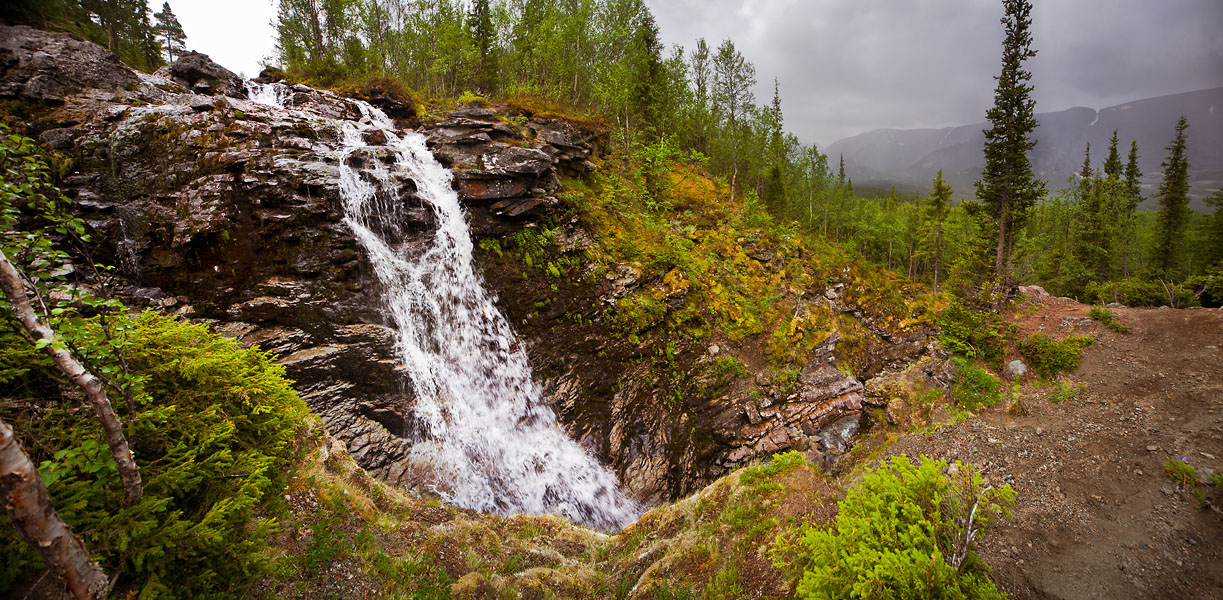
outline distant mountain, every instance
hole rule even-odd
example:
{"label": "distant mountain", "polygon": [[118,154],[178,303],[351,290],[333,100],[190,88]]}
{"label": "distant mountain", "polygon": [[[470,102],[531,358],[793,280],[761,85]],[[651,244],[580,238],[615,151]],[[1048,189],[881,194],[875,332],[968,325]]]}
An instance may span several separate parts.
{"label": "distant mountain", "polygon": [[[1195,208],[1203,207],[1201,200],[1223,185],[1223,87],[1134,101],[1098,110],[1082,107],[1038,115],[1037,144],[1031,155],[1037,176],[1047,181],[1050,191],[1065,187],[1070,176],[1080,168],[1086,143],[1091,142],[1093,168],[1102,168],[1113,129],[1118,130],[1122,160],[1126,160],[1131,140],[1138,140],[1145,195],[1153,194],[1162,177],[1161,163],[1167,156],[1166,146],[1173,140],[1175,122],[1183,113],[1189,120],[1187,151],[1190,164],[1191,194]],[[979,178],[983,165],[984,130],[988,123],[977,124],[939,129],[880,129],[835,142],[826,148],[830,163],[836,165],[840,155],[844,154],[847,173],[859,193],[876,191],[885,192],[894,185],[900,193],[925,192],[940,167],[960,198],[973,195],[973,182]]]}

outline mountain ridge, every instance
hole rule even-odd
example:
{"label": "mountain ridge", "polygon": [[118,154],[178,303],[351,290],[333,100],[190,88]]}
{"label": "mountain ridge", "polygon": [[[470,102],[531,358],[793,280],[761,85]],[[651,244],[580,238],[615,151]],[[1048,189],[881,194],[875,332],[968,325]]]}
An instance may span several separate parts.
{"label": "mountain ridge", "polygon": [[[1123,160],[1131,140],[1138,141],[1144,194],[1150,196],[1156,189],[1162,175],[1160,164],[1166,156],[1164,148],[1172,140],[1175,121],[1183,113],[1189,121],[1187,150],[1190,164],[1191,195],[1195,208],[1202,208],[1202,200],[1223,184],[1223,87],[1133,100],[1104,108],[1072,107],[1061,111],[1038,113],[1037,144],[1031,155],[1037,176],[1047,181],[1051,192],[1065,187],[1070,177],[1080,168],[1087,142],[1093,146],[1093,167],[1100,168],[1106,155],[1109,137],[1117,129]],[[983,121],[973,124],[939,128],[879,129],[838,140],[825,149],[831,158],[844,155],[847,173],[859,192],[885,192],[894,185],[899,192],[926,191],[939,168],[955,189],[957,197],[969,197],[983,165],[984,130],[989,124]]]}

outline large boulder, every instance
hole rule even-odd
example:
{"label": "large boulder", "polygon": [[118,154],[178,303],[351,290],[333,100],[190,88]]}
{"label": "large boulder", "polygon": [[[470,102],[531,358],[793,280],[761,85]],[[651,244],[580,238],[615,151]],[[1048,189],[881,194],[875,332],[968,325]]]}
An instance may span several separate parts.
{"label": "large boulder", "polygon": [[208,55],[196,52],[187,52],[171,64],[158,70],[155,75],[172,79],[187,89],[202,94],[216,94],[242,98],[244,85],[240,77],[222,66],[212,61]]}
{"label": "large boulder", "polygon": [[0,26],[0,97],[16,98],[60,104],[67,97],[87,89],[94,88],[110,91],[133,86],[140,80],[135,72],[122,64],[117,56],[104,48],[68,33],[52,33],[25,26]]}

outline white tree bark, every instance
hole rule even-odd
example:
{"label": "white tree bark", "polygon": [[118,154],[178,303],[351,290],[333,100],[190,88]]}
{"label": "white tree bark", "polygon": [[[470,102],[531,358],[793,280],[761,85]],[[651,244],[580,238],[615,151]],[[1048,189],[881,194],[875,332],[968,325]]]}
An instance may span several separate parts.
{"label": "white tree bark", "polygon": [[91,560],[83,543],[57,514],[36,468],[18,443],[10,426],[0,419],[0,500],[22,538],[35,548],[51,573],[58,577],[72,597],[81,600],[102,600],[107,594],[107,579],[98,564]]}
{"label": "white tree bark", "polygon": [[124,489],[123,506],[130,506],[139,501],[143,493],[141,477],[120,422],[106,394],[104,384],[90,373],[64,348],[57,348],[54,343],[55,333],[51,328],[39,321],[26,295],[22,281],[16,269],[6,256],[0,251],[0,285],[10,302],[14,316],[35,340],[47,339],[51,341],[42,348],[69,380],[84,391],[102,425],[107,443],[115,460]]}

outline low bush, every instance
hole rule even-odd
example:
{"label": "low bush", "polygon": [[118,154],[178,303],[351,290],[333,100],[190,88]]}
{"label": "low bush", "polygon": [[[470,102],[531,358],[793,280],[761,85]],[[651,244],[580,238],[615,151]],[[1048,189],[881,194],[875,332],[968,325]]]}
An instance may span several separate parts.
{"label": "low bush", "polygon": [[1003,395],[1001,382],[987,371],[963,357],[955,357],[952,362],[958,372],[957,381],[952,389],[952,396],[958,408],[976,412],[982,408],[996,406],[1001,399]]}
{"label": "low bush", "polygon": [[1044,379],[1052,379],[1059,373],[1065,371],[1073,371],[1078,368],[1081,357],[1081,349],[1094,343],[1094,338],[1083,336],[1071,336],[1060,342],[1044,334],[1035,334],[1017,343],[1017,349],[1031,368]]}
{"label": "low bush", "polygon": [[1084,302],[1093,302],[1101,304],[1117,302],[1130,306],[1160,306],[1167,305],[1179,308],[1183,308],[1197,304],[1193,290],[1186,286],[1171,284],[1167,286],[1159,280],[1132,279],[1089,283],[1086,287]]}
{"label": "low bush", "polygon": [[[266,536],[277,528],[275,518],[256,519],[256,515],[274,513],[283,492],[295,441],[309,412],[283,377],[283,369],[267,355],[211,333],[203,325],[191,325],[149,312],[132,319],[130,327],[116,328],[132,380],[138,383],[133,399],[134,418],[125,418],[126,429],[145,483],[145,494],[137,505],[120,509],[122,488],[96,419],[73,398],[49,409],[38,419],[16,419],[39,444],[30,447],[58,512],[86,544],[107,573],[121,575],[117,589],[148,598],[238,597],[262,573]],[[20,579],[38,574],[42,561],[16,534],[7,518],[0,518],[0,551],[7,563],[0,575],[0,595]],[[95,320],[79,320],[80,328],[98,329]],[[78,340],[89,334],[76,332]]]}
{"label": "low bush", "polygon": [[1005,597],[988,578],[989,568],[977,557],[972,543],[997,520],[1009,517],[1017,494],[1009,486],[995,487],[984,485],[981,475],[966,465],[922,458],[920,464],[912,464],[906,456],[895,456],[864,476],[863,481],[842,499],[834,524],[828,527],[805,524],[778,537],[771,550],[777,568],[790,572],[797,580],[796,597],[801,599],[832,598],[940,598],[972,599]]}
{"label": "low bush", "polygon": [[1133,330],[1130,326],[1123,324],[1118,321],[1110,310],[1102,306],[1093,306],[1089,312],[1089,316],[1093,319],[1099,321],[1107,327],[1119,333],[1128,333]]}
{"label": "low bush", "polygon": [[995,368],[1001,368],[1007,339],[1013,334],[1011,327],[1003,322],[995,312],[973,310],[961,300],[953,299],[950,305],[937,316],[936,323],[939,329],[938,337],[943,349],[952,354],[979,359]]}

